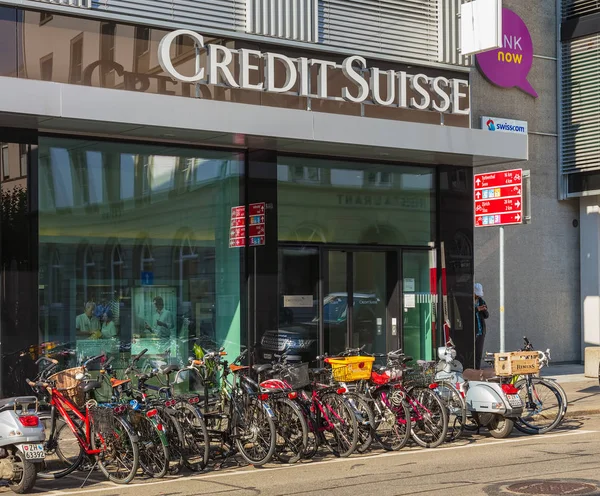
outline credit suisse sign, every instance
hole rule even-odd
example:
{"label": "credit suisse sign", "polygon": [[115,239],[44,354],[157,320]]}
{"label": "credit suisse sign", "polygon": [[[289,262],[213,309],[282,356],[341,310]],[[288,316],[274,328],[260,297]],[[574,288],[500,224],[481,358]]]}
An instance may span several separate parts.
{"label": "credit suisse sign", "polygon": [[475,227],[484,227],[517,224],[521,224],[523,219],[522,206],[522,169],[511,170],[479,174],[474,175]]}

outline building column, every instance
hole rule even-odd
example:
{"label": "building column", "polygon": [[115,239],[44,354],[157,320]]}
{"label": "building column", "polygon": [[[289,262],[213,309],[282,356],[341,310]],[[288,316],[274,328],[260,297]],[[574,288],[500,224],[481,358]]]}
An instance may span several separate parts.
{"label": "building column", "polygon": [[600,196],[589,196],[580,198],[580,287],[581,309],[581,348],[583,358],[585,348],[589,346],[600,346],[600,213]]}

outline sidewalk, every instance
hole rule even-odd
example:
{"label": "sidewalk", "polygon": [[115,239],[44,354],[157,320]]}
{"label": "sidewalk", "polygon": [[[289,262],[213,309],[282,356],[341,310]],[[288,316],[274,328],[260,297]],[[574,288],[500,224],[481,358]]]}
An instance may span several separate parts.
{"label": "sidewalk", "polygon": [[555,380],[561,385],[567,394],[568,404],[567,417],[573,417],[596,414],[600,414],[600,386],[597,378],[588,378],[584,376],[584,366],[571,364],[565,365],[551,365],[547,368],[542,369],[542,376],[548,378]]}

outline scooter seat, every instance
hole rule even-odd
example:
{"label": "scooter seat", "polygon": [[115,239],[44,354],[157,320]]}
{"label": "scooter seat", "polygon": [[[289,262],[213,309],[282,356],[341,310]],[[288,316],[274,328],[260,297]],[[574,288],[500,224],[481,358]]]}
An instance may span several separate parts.
{"label": "scooter seat", "polygon": [[484,369],[465,369],[462,374],[464,379],[468,381],[485,381],[492,378],[496,376],[494,369],[490,368]]}
{"label": "scooter seat", "polygon": [[0,399],[0,411],[13,408],[17,402],[21,404],[25,404],[29,403],[30,404],[35,405],[37,401],[37,397],[12,397],[8,398]]}

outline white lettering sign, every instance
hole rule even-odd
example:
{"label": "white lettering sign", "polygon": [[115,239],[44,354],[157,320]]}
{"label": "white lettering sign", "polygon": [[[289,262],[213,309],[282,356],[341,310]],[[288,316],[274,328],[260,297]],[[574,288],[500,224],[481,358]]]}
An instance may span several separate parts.
{"label": "white lettering sign", "polygon": [[[162,69],[175,80],[190,83],[220,85],[235,88],[273,93],[290,93],[301,96],[359,103],[368,101],[376,105],[388,107],[410,108],[463,115],[469,115],[468,96],[469,81],[465,79],[448,79],[444,77],[430,77],[421,73],[412,75],[402,71],[383,71],[375,67],[369,68],[365,59],[359,56],[350,56],[339,65],[331,61],[301,57],[296,59],[276,53],[245,49],[232,49],[222,45],[204,44],[204,38],[196,32],[183,29],[166,34],[159,44],[158,57]],[[196,73],[190,76],[183,75],[174,66],[171,57],[171,47],[178,36],[189,36],[196,46]],[[341,89],[341,95],[330,95],[328,80],[331,71],[340,71],[349,83]],[[310,91],[311,72],[316,70],[316,93]],[[238,71],[232,71],[234,56],[237,56]],[[261,59],[264,65],[264,72],[260,74]],[[381,90],[381,82],[385,82],[386,91]],[[276,78],[276,74],[285,74],[285,78]],[[409,98],[409,87],[415,95]],[[251,83],[252,76],[260,81]],[[201,52],[206,52],[207,56],[201,57]]]}

